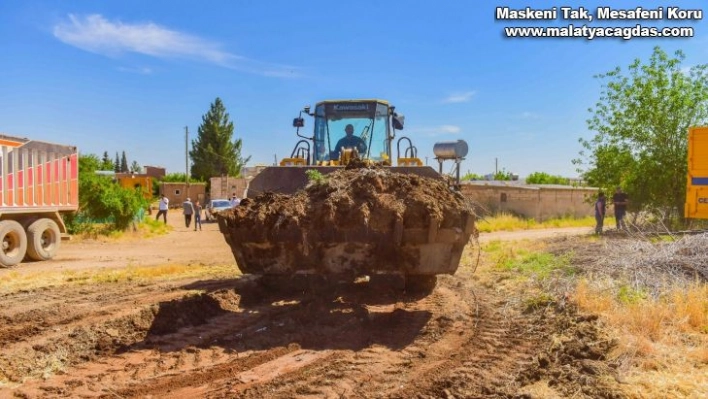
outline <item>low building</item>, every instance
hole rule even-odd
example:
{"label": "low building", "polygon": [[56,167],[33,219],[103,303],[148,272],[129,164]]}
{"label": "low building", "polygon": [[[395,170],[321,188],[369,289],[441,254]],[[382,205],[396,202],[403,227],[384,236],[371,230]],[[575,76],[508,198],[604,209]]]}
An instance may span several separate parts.
{"label": "low building", "polygon": [[151,177],[151,178],[159,180],[165,177],[166,173],[166,169],[164,167],[150,166],[143,166],[143,170],[146,175]]}
{"label": "low building", "polygon": [[153,198],[152,185],[152,178],[146,174],[128,173],[115,173],[115,179],[122,187],[127,188],[131,188],[138,189],[143,193],[144,198],[149,199]]}
{"label": "low building", "polygon": [[206,183],[166,182],[160,182],[160,195],[164,195],[168,198],[171,208],[179,207],[189,197],[193,202],[198,200],[200,203],[204,204],[206,200]]}

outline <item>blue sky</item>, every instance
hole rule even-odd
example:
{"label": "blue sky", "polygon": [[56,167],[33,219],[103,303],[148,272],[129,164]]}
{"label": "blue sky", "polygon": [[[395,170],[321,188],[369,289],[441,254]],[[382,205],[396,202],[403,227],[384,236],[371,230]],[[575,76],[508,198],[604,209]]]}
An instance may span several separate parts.
{"label": "blue sky", "polygon": [[[504,38],[504,26],[564,26],[575,21],[494,21],[497,6],[546,8],[572,6],[625,8],[671,6],[701,10],[705,2],[689,0],[670,3],[651,1],[575,2],[533,1],[359,1],[355,2],[231,1],[186,2],[170,1],[26,1],[5,1],[0,7],[0,133],[79,146],[81,153],[126,152],[129,162],[167,167],[169,173],[185,171],[185,125],[194,139],[202,117],[216,97],[221,97],[235,125],[235,136],[243,139],[243,155],[252,157],[248,165],[267,164],[289,155],[297,140],[291,122],[301,108],[321,100],[336,98],[382,98],[391,101],[406,118],[405,134],[413,140],[421,157],[437,168],[432,149],[435,142],[465,139],[470,149],[461,171],[485,174],[501,168],[525,176],[535,171],[576,177],[572,161],[581,149],[577,138],[593,136],[584,123],[600,95],[601,82],[592,76],[649,56],[657,44],[670,54],[680,48],[687,55],[684,66],[708,63],[708,26],[705,21],[605,22],[606,26],[689,26],[695,29],[694,38],[575,39]],[[587,26],[602,26],[597,20]]]}

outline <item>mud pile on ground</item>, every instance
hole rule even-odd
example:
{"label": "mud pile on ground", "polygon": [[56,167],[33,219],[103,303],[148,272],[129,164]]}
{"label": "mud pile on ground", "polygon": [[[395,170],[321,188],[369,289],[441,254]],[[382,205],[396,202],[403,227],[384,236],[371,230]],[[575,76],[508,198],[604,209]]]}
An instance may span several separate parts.
{"label": "mud pile on ground", "polygon": [[619,362],[608,361],[609,354],[617,344],[601,326],[596,315],[585,315],[577,313],[577,309],[570,307],[557,312],[549,308],[540,315],[539,324],[547,324],[553,332],[546,347],[540,347],[541,351],[534,357],[532,364],[518,375],[517,382],[523,386],[532,386],[540,382],[563,397],[580,397],[619,399],[625,398],[619,387],[621,380],[618,372]]}
{"label": "mud pile on ground", "polygon": [[395,168],[377,167],[363,167],[359,165],[324,175],[314,170],[308,172],[310,182],[306,188],[291,196],[269,193],[245,201],[233,211],[223,213],[219,218],[220,229],[231,247],[239,266],[244,272],[262,274],[284,274],[300,271],[320,273],[397,272],[414,275],[430,275],[455,272],[462,249],[476,231],[474,225],[475,216],[469,203],[460,193],[450,190],[443,181],[411,174],[396,173]]}

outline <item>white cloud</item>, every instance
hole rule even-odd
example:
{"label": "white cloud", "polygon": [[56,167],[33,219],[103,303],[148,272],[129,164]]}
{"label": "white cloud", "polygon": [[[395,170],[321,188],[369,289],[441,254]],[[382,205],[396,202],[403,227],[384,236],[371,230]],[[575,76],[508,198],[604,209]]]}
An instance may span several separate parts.
{"label": "white cloud", "polygon": [[139,74],[147,75],[152,73],[153,72],[151,68],[145,67],[118,67],[118,70],[122,72],[132,73]]}
{"label": "white cloud", "polygon": [[460,133],[461,129],[459,126],[451,125],[441,125],[439,128],[442,133],[456,134]]}
{"label": "white cloud", "polygon": [[54,26],[53,33],[55,37],[65,43],[93,53],[111,57],[118,57],[125,53],[135,53],[158,58],[181,58],[201,61],[224,67],[267,76],[296,76],[295,68],[287,66],[267,63],[236,55],[222,49],[220,44],[163,27],[151,22],[130,24],[117,21],[110,21],[97,13],[83,17],[69,14],[68,19]]}
{"label": "white cloud", "polygon": [[440,125],[438,126],[430,127],[426,127],[416,128],[410,129],[410,132],[430,137],[434,137],[448,135],[455,135],[461,133],[461,127],[454,125]]}
{"label": "white cloud", "polygon": [[540,119],[540,115],[536,113],[530,112],[526,111],[528,112],[522,112],[520,116],[521,118],[526,119]]}
{"label": "white cloud", "polygon": [[444,103],[460,103],[469,102],[471,99],[476,93],[475,91],[467,91],[469,92],[457,93],[453,93],[443,100]]}

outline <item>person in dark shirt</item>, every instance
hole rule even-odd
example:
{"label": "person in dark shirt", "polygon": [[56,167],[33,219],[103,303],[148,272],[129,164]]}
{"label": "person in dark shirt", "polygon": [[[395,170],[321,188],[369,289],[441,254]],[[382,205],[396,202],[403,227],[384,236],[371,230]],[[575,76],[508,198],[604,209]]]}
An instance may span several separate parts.
{"label": "person in dark shirt", "polygon": [[348,124],[345,128],[346,136],[339,140],[336,145],[333,152],[338,158],[343,148],[355,148],[360,155],[364,155],[367,149],[367,145],[362,138],[353,135],[354,129],[353,124]]}
{"label": "person in dark shirt", "polygon": [[200,201],[195,201],[193,205],[194,207],[195,226],[194,231],[198,231],[197,230],[201,231],[202,229],[201,215],[202,211],[202,207],[200,203]]}
{"label": "person in dark shirt", "polygon": [[606,197],[603,192],[599,192],[598,197],[595,203],[595,212],[596,226],[595,230],[596,234],[601,235],[602,233],[605,215],[606,213]]}
{"label": "person in dark shirt", "polygon": [[186,201],[183,202],[183,212],[185,220],[185,225],[188,229],[190,227],[192,216],[194,213],[194,206],[190,198],[186,198]]}
{"label": "person in dark shirt", "polygon": [[613,196],[614,213],[617,225],[618,230],[622,229],[626,229],[626,224],[624,220],[626,213],[626,207],[628,203],[628,195],[622,191],[621,187],[618,186],[614,195]]}

